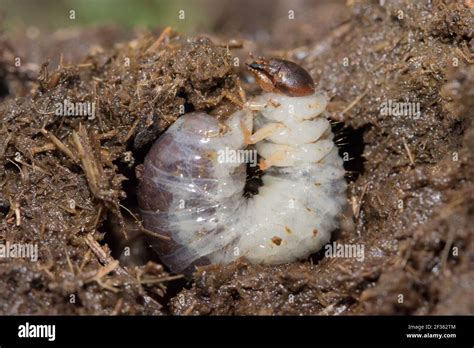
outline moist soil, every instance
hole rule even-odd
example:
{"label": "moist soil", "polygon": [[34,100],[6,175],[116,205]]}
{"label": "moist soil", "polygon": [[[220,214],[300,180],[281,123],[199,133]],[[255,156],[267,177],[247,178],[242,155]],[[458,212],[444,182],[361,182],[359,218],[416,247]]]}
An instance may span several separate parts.
{"label": "moist soil", "polygon": [[[310,24],[315,12],[307,10],[297,30],[287,30],[285,22],[274,19],[268,23],[270,37],[246,37],[239,42],[231,39],[237,29],[225,21],[207,35],[188,37],[170,30],[132,35],[116,29],[76,30],[74,35],[52,39],[28,56],[29,43],[3,36],[0,42],[0,175],[0,238],[3,243],[38,245],[38,262],[23,258],[0,258],[0,314],[76,314],[229,315],[474,314],[474,127],[472,123],[474,106],[474,16],[471,1],[431,2],[400,1],[382,6],[370,1],[348,1],[327,31]],[[136,196],[141,164],[153,141],[183,113],[199,110],[223,119],[241,106],[241,87],[249,96],[258,92],[243,63],[250,53],[277,56],[296,61],[309,70],[320,90],[329,95],[328,116],[332,121],[341,156],[347,159],[348,207],[331,242],[364,246],[364,258],[330,257],[323,250],[302,261],[276,266],[252,265],[242,259],[225,266],[200,266],[190,282],[170,273],[148,246],[150,239],[161,238],[141,226]],[[65,101],[95,103],[94,117],[57,115],[57,104]],[[388,115],[380,110],[388,102],[418,103],[419,114]],[[68,48],[69,59],[41,60],[56,45]],[[82,42],[76,52],[71,38]],[[17,56],[30,63],[15,64]]]}

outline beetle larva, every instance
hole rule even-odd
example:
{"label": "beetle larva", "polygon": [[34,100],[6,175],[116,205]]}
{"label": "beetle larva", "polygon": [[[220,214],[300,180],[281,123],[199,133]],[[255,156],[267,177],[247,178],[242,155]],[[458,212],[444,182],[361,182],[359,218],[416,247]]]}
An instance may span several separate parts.
{"label": "beetle larva", "polygon": [[[193,113],[182,116],[155,142],[145,159],[143,175],[138,194],[145,228],[169,237],[170,241],[158,240],[153,246],[162,260],[174,272],[190,273],[196,264],[227,263],[240,257],[256,263],[275,264],[289,262],[306,257],[319,249],[329,241],[331,233],[338,225],[337,218],[346,202],[343,164],[335,145],[329,121],[322,114],[328,102],[324,96],[315,92],[313,80],[305,70],[294,63],[278,59],[260,59],[248,65],[265,93],[245,104],[244,108],[230,116],[224,124],[204,113]],[[259,163],[265,171],[259,193],[247,199],[243,196],[246,179],[246,164],[238,161],[223,161],[218,159],[219,152],[225,150],[238,151],[255,142],[259,155],[265,159]],[[257,132],[250,133],[254,125]]]}

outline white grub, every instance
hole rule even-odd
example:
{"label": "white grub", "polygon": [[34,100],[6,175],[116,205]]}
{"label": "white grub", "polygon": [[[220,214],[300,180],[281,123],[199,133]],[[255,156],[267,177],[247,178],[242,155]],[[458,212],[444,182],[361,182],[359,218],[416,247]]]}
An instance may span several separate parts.
{"label": "white grub", "polygon": [[[195,113],[182,116],[166,132],[166,140],[162,141],[163,136],[153,145],[160,147],[161,158],[147,158],[144,166],[161,192],[173,197],[165,209],[158,212],[142,211],[145,226],[149,229],[168,234],[176,245],[166,253],[160,252],[161,259],[175,272],[187,271],[196,264],[209,263],[228,263],[242,256],[253,263],[278,264],[302,259],[317,251],[330,240],[331,233],[338,225],[338,218],[346,202],[343,162],[334,144],[330,124],[322,115],[328,100],[322,95],[317,93],[302,97],[293,97],[271,93],[265,93],[249,103],[260,106],[258,111],[246,108],[232,115],[226,123],[226,132],[219,132],[222,127],[215,118],[203,113]],[[246,175],[245,164],[220,162],[211,155],[227,147],[236,150],[245,149],[248,136],[244,129],[251,130],[252,126],[256,129],[249,139],[254,143],[266,169],[262,178],[264,185],[259,188],[259,193],[249,198],[243,198]],[[205,168],[196,168],[199,162],[196,158],[208,157]],[[166,172],[169,167],[184,167],[178,172]]]}

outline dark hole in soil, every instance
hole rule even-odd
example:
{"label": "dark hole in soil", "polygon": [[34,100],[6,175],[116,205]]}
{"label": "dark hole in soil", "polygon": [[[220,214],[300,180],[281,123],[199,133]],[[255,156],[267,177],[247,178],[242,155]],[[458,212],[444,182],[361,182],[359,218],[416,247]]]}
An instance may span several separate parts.
{"label": "dark hole in soil", "polygon": [[9,95],[9,90],[8,85],[6,81],[3,77],[0,77],[0,99],[1,99]]}
{"label": "dark hole in soil", "polygon": [[4,197],[0,197],[0,215],[2,218],[7,216],[7,215],[10,210],[10,205],[9,201],[5,198]]}
{"label": "dark hole in soil", "polygon": [[[319,263],[325,256],[325,249],[324,247],[317,252],[310,255],[308,259],[309,260],[315,265]],[[331,239],[329,243],[330,243],[334,242],[332,241],[338,238],[334,238],[337,231],[334,231],[331,236]]]}
{"label": "dark hole in soil", "polygon": [[[346,179],[347,183],[356,181],[358,177],[364,173],[364,168],[365,158],[362,157],[364,150],[365,144],[363,140],[364,133],[371,127],[367,126],[356,129],[350,126],[346,126],[341,122],[332,125],[332,130],[335,135],[334,140],[339,149],[339,154],[344,161],[344,168],[346,171]],[[322,249],[310,256],[310,259],[315,265],[324,258],[325,254],[324,246]],[[341,231],[342,230],[338,229],[332,232],[330,243],[339,239]]]}
{"label": "dark hole in soil", "polygon": [[156,300],[163,305],[165,310],[169,313],[170,311],[170,300],[178,295],[182,290],[191,288],[191,282],[189,282],[184,279],[180,279],[169,282],[167,285],[167,289],[165,295],[161,298]]}
{"label": "dark hole in soil", "polygon": [[358,177],[364,173],[364,164],[366,160],[363,157],[364,148],[365,144],[363,139],[364,133],[368,130],[370,126],[367,126],[356,129],[349,126],[345,126],[342,122],[333,125],[333,132],[335,135],[334,141],[339,149],[339,154],[344,161],[344,168],[346,171],[346,178],[348,182],[356,181]]}
{"label": "dark hole in soil", "polygon": [[[259,187],[263,186],[263,182],[262,182],[261,178],[264,173],[263,172],[258,165],[254,166],[247,164],[247,173],[246,184],[244,190],[244,197],[251,197],[254,195],[258,194]],[[259,163],[261,159],[259,155],[256,162]]]}
{"label": "dark hole in soil", "polygon": [[[114,163],[118,166],[118,171],[129,179],[123,182],[122,187],[127,197],[120,203],[130,211],[129,213],[126,209],[121,209],[123,217],[126,223],[128,240],[125,239],[118,225],[116,217],[109,214],[101,229],[105,234],[103,242],[108,245],[114,258],[120,260],[121,264],[124,260],[126,265],[142,265],[150,261],[161,263],[156,253],[151,249],[149,241],[144,233],[140,231],[136,223],[135,218],[141,220],[139,213],[137,196],[136,194],[139,183],[135,172],[136,166],[143,163],[146,155],[153,143],[148,144],[148,145],[133,153],[134,163],[127,163],[122,160],[118,160]],[[130,258],[122,257],[125,247],[130,247]],[[135,215],[133,217],[130,212]]]}

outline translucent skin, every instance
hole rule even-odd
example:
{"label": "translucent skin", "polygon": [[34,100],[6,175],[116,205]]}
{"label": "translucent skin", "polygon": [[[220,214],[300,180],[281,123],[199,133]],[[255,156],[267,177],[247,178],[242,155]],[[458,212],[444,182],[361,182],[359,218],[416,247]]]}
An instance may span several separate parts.
{"label": "translucent skin", "polygon": [[262,178],[264,186],[260,188],[258,194],[248,199],[243,197],[246,175],[246,165],[239,163],[220,163],[215,153],[226,148],[236,150],[245,148],[241,122],[251,128],[251,115],[246,111],[238,111],[227,121],[227,131],[223,133],[217,119],[202,113],[195,113],[181,116],[153,146],[146,158],[143,178],[139,190],[139,200],[145,227],[170,237],[170,241],[157,240],[153,245],[163,261],[175,272],[191,273],[195,265],[213,263],[228,263],[242,256],[254,263],[277,264],[301,259],[318,250],[329,241],[331,232],[337,227],[337,217],[345,204],[345,183],[342,162],[332,141],[333,137],[327,119],[319,117],[326,107],[326,99],[318,94],[301,97],[292,97],[268,93],[257,98],[268,105],[255,122],[257,128],[273,122],[283,123],[281,130],[256,145],[261,157],[267,158],[282,150],[286,154],[285,160],[267,170]]}

